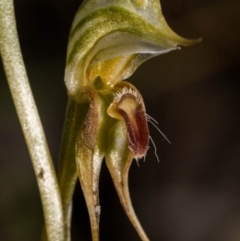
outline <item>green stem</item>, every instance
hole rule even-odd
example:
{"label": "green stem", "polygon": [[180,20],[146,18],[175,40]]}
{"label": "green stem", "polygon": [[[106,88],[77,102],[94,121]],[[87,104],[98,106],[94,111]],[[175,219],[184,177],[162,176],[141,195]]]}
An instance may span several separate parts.
{"label": "green stem", "polygon": [[59,183],[61,194],[63,205],[64,220],[65,238],[66,241],[71,241],[71,229],[72,203],[72,199],[75,186],[77,180],[77,176],[75,156],[75,147],[78,130],[79,123],[78,122],[78,109],[76,104],[73,100],[69,98],[68,104],[66,112],[65,123],[63,131],[61,147],[60,153],[59,168],[58,175]]}
{"label": "green stem", "polygon": [[47,236],[49,241],[64,241],[63,214],[62,205],[56,177],[53,165],[41,123],[33,97],[28,80],[19,44],[14,13],[13,0],[0,0],[0,51],[5,71],[14,102],[21,125],[27,145],[33,165],[39,189],[42,202],[46,226]]}
{"label": "green stem", "polygon": [[[78,103],[71,98],[69,98],[67,107],[63,132],[62,137],[60,153],[59,164],[58,178],[62,201],[63,205],[64,225],[65,234],[64,241],[71,241],[71,228],[72,206],[72,199],[76,183],[78,178],[77,174],[76,165],[76,150],[75,152],[77,138],[80,128],[83,122],[87,112],[88,108],[88,104],[83,102]],[[48,241],[44,230],[43,230],[41,241]]]}
{"label": "green stem", "polygon": [[59,170],[58,175],[61,194],[63,205],[65,236],[65,241],[70,241],[71,239],[70,231],[71,225],[72,197],[77,179],[76,160],[76,143],[79,130],[85,118],[88,108],[88,104],[83,102],[79,103],[75,102],[72,98],[69,98],[68,104],[66,112],[65,123],[63,133],[61,146],[59,166]]}

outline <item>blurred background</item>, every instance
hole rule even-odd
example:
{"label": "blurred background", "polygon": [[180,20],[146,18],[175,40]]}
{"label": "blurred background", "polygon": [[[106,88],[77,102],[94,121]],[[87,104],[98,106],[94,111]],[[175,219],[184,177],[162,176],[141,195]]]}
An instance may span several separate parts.
{"label": "blurred background", "polygon": [[[129,80],[137,87],[144,97],[148,114],[159,122],[159,127],[171,141],[172,145],[168,144],[150,124],[150,133],[156,145],[160,163],[158,163],[151,145],[145,162],[140,161],[139,166],[133,160],[129,182],[133,205],[142,224],[151,241],[240,241],[240,235],[240,97],[240,0],[161,0],[164,15],[172,29],[182,36],[190,38],[204,38],[200,44],[154,58],[143,64]],[[80,4],[78,0],[15,0],[16,17],[22,51],[31,85],[53,157],[57,166],[58,155],[67,99],[66,89],[63,83],[67,41],[72,19]],[[33,170],[1,64],[0,69],[0,240],[7,241],[22,240],[26,241],[39,240],[42,228],[43,218],[39,194]],[[140,240],[121,207],[105,163],[103,165],[100,180],[100,196],[102,211],[100,236],[102,240],[111,240],[115,241],[126,240],[136,241]],[[74,241],[81,240],[91,241],[88,216],[81,189],[78,183],[74,196],[72,233]]]}

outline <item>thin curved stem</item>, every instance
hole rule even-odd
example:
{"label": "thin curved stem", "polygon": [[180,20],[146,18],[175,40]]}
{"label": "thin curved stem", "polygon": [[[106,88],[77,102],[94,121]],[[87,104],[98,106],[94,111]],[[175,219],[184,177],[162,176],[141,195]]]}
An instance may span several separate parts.
{"label": "thin curved stem", "polygon": [[46,226],[48,241],[64,241],[63,214],[62,205],[58,186],[56,176],[47,144],[41,123],[33,97],[28,80],[19,44],[14,13],[13,0],[0,0],[0,51],[5,71],[14,102],[21,125],[27,145],[34,168],[42,202]]}
{"label": "thin curved stem", "polygon": [[75,101],[69,98],[68,104],[66,112],[65,121],[62,137],[60,155],[59,162],[59,166],[58,177],[63,206],[64,219],[65,237],[65,241],[71,241],[71,228],[72,206],[72,200],[73,194],[77,180],[77,176],[75,156],[75,148],[78,131],[81,121],[79,118],[79,110]]}

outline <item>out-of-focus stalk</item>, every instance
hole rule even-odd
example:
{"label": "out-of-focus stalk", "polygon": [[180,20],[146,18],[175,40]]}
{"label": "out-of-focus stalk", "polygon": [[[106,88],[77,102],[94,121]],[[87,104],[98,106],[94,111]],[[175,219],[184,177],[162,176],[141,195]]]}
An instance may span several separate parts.
{"label": "out-of-focus stalk", "polygon": [[63,217],[63,213],[61,200],[55,172],[43,129],[32,94],[21,53],[16,26],[13,2],[12,0],[0,0],[0,48],[1,56],[7,78],[14,102],[24,135],[33,165],[39,189],[43,207],[48,241],[64,241]]}

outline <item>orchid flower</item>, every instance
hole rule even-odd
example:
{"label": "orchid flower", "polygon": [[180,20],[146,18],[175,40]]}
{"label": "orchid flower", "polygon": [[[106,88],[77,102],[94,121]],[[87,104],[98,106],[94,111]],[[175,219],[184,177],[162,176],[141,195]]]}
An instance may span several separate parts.
{"label": "orchid flower", "polygon": [[101,210],[99,200],[98,184],[102,161],[105,157],[107,166],[111,175],[121,203],[126,213],[142,241],[149,240],[139,222],[132,206],[128,186],[128,173],[133,159],[140,159],[146,155],[149,143],[149,134],[146,111],[142,96],[134,86],[125,80],[130,77],[140,64],[152,57],[178,49],[180,45],[186,46],[197,43],[199,40],[188,40],[179,36],[169,28],[162,14],[159,0],[85,0],[77,12],[73,22],[69,38],[65,74],[65,82],[69,97],[65,129],[63,140],[59,176],[60,188],[62,197],[65,220],[65,225],[68,235],[67,240],[70,240],[69,233],[70,225],[72,192],[78,175],[85,198],[90,218],[93,241],[99,241],[99,224]]}

